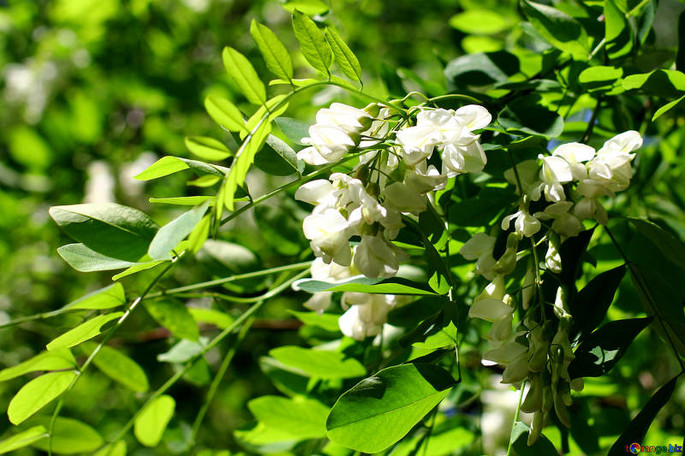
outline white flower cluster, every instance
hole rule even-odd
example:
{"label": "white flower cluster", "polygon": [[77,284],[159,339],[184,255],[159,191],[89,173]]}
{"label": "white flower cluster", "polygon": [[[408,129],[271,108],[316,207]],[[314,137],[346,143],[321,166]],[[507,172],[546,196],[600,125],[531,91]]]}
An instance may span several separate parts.
{"label": "white flower cluster", "polygon": [[[535,160],[525,161],[517,165],[516,174],[513,169],[504,174],[512,184],[517,184],[517,175],[525,195],[521,210],[504,218],[502,222],[502,229],[508,229],[512,220],[515,220],[515,231],[522,236],[530,237],[541,229],[540,220],[552,220],[552,230],[565,237],[573,237],[583,230],[582,220],[593,219],[604,225],[607,221],[607,212],[598,200],[602,196],[614,196],[616,192],[622,191],[628,188],[632,174],[631,162],[635,156],[633,152],[642,145],[642,138],[637,131],[627,131],[608,140],[598,152],[591,147],[580,143],[570,143],[559,146],[548,156],[540,156],[541,168]],[[528,212],[527,202],[539,200],[543,196],[550,204],[542,211],[532,215]]]}
{"label": "white flower cluster", "polygon": [[[406,253],[392,243],[402,226],[402,216],[417,216],[427,208],[429,193],[444,188],[447,178],[463,173],[481,171],[486,163],[486,157],[473,131],[487,126],[491,120],[490,114],[481,106],[471,105],[455,110],[421,108],[416,118],[416,124],[394,132],[390,128],[392,121],[388,109],[373,105],[361,110],[335,102],[329,108],[320,110],[316,116],[316,124],[309,128],[309,137],[302,140],[311,146],[298,152],[298,157],[312,166],[338,162],[352,149],[367,150],[353,176],[336,172],[328,178],[312,181],[301,186],[295,194],[296,199],[315,205],[312,213],[304,219],[303,230],[317,259],[312,269],[312,275],[319,280],[333,281],[341,279],[338,268],[346,268],[347,277],[358,273],[370,278],[391,277],[397,274],[400,263],[407,258]],[[341,303],[347,310],[339,322],[344,333],[358,339],[379,334],[389,311],[398,301],[392,296],[345,293]],[[330,305],[330,295],[315,295],[308,302],[308,307],[321,311]],[[442,173],[427,162],[436,149],[442,155]],[[393,133],[397,141],[383,148],[378,144],[391,142]],[[349,240],[354,236],[359,238],[358,244],[352,247]],[[334,265],[327,269],[321,265]]]}
{"label": "white flower cluster", "polygon": [[[550,156],[540,156],[541,166],[534,160],[524,162],[506,173],[507,180],[521,187],[523,193],[519,211],[504,218],[501,224],[502,230],[508,230],[513,222],[514,230],[508,236],[505,251],[497,260],[494,256],[496,238],[485,233],[475,234],[459,251],[466,260],[476,260],[476,272],[492,281],[470,306],[469,316],[491,322],[492,326],[487,337],[492,349],[483,356],[485,360],[505,366],[501,382],[516,384],[529,380],[530,388],[520,410],[535,414],[529,440],[530,445],[539,437],[546,414],[553,409],[562,423],[569,425],[566,407],[571,405],[570,389],[582,389],[582,379],[570,379],[568,368],[574,357],[568,333],[572,318],[567,310],[562,289],[558,289],[554,310],[557,320],[547,322],[544,309],[536,308],[530,310],[515,332],[512,327],[515,305],[511,296],[506,293],[505,278],[516,266],[518,243],[522,238],[534,236],[542,227],[541,221],[553,220],[548,238],[549,247],[545,259],[546,268],[556,273],[561,272],[561,259],[559,255],[559,235],[563,238],[575,236],[583,229],[582,220],[592,218],[605,225],[607,221],[607,214],[597,198],[613,195],[628,188],[632,174],[631,163],[635,156],[633,152],[642,145],[642,139],[636,131],[629,131],[611,138],[597,153],[592,147],[577,143],[565,144],[556,148]],[[536,285],[534,265],[531,261],[523,284],[522,295],[522,309],[527,310]],[[527,208],[530,201],[538,201],[543,195],[549,204],[543,211],[531,215]]]}

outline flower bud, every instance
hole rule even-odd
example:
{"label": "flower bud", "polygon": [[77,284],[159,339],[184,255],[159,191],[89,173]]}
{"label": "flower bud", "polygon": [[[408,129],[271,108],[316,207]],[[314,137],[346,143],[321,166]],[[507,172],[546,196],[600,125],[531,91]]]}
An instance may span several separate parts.
{"label": "flower bud", "polygon": [[556,234],[550,233],[549,236],[548,248],[547,252],[545,256],[545,267],[552,272],[559,274],[562,272],[562,262],[559,251],[560,241]]}

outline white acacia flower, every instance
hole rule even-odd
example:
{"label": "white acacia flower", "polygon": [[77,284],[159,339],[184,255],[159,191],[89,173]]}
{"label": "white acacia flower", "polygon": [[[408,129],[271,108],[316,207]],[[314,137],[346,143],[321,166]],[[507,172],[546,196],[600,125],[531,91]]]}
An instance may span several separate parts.
{"label": "white acacia flower", "polygon": [[364,275],[371,278],[386,277],[391,277],[397,274],[399,266],[398,256],[402,256],[404,252],[397,248],[381,236],[361,235],[361,242],[354,248],[354,266]]}
{"label": "white acacia flower", "polygon": [[310,136],[302,139],[303,144],[311,144],[312,147],[305,148],[297,153],[297,157],[309,164],[314,165],[319,165],[337,162],[350,150],[355,146],[355,141],[344,130],[337,126],[323,125],[316,124],[308,128]]}
{"label": "white acacia flower", "polygon": [[591,198],[584,198],[575,204],[573,211],[574,215],[581,220],[589,219],[593,219],[603,225],[608,224],[608,215],[605,209],[597,199]]}
{"label": "white acacia flower", "polygon": [[427,166],[425,161],[418,164],[413,168],[406,169],[404,181],[407,186],[422,194],[442,189],[445,187],[447,176],[439,172],[433,165]]}
{"label": "white acacia flower", "polygon": [[372,118],[366,111],[340,103],[334,103],[328,108],[320,109],[316,115],[316,121],[317,125],[324,125],[335,126],[350,134],[355,135],[368,128],[371,124]]}
{"label": "white acacia flower", "polygon": [[496,240],[496,237],[488,235],[485,233],[475,233],[461,248],[459,252],[466,260],[477,260],[476,267],[477,272],[491,279],[491,269],[497,263],[493,256],[493,251]]}
{"label": "white acacia flower", "polygon": [[350,264],[351,257],[348,241],[349,237],[347,233],[348,225],[347,220],[342,216],[338,210],[331,208],[326,208],[325,210],[313,213],[305,218],[303,224],[303,230],[306,238],[310,240],[310,244],[316,256],[321,257],[324,262],[328,263],[332,260],[339,264],[344,266]]}
{"label": "white acacia flower", "polygon": [[542,168],[540,172],[540,179],[543,181],[541,187],[547,201],[554,202],[564,201],[566,198],[562,184],[572,182],[573,178],[571,167],[565,159],[559,156],[544,156],[540,155],[539,157],[542,161]]}
{"label": "white acacia flower", "polygon": [[442,153],[443,168],[442,173],[449,177],[453,177],[459,174],[468,173],[477,173],[482,171],[487,162],[487,158],[482,147],[478,141],[475,140],[467,145],[453,144],[446,144]]}
{"label": "white acacia flower", "polygon": [[[603,146],[597,153],[596,157],[587,164],[589,180],[593,181],[607,190],[609,194],[620,191],[625,190],[629,185],[632,174],[631,162],[636,155],[632,152],[642,146],[642,139],[639,133],[631,130],[617,135],[606,142]],[[589,188],[584,188],[582,193],[589,193]],[[586,182],[585,187],[589,186]]]}
{"label": "white acacia flower", "polygon": [[385,199],[385,203],[401,212],[408,212],[417,215],[426,210],[426,197],[404,183],[396,182],[385,187],[384,191]]}
{"label": "white acacia flower", "polygon": [[403,147],[403,160],[407,165],[412,166],[428,158],[432,153],[435,146],[441,144],[441,133],[431,126],[423,126],[417,125],[415,126],[406,128],[397,132],[396,135],[397,140]]}
{"label": "white acacia flower", "polygon": [[538,212],[533,215],[540,220],[554,220],[551,229],[563,236],[572,237],[578,235],[584,228],[580,220],[570,211],[574,203],[567,201],[561,201],[548,205],[543,212]]}
{"label": "white acacia flower", "polygon": [[537,160],[526,160],[516,164],[516,173],[513,167],[505,171],[504,176],[506,180],[518,188],[517,173],[522,187],[522,193],[533,201],[537,201],[541,195],[541,183],[539,178],[540,172],[540,167]]}
{"label": "white acacia flower", "polygon": [[456,110],[455,116],[460,123],[470,131],[484,128],[489,125],[492,120],[491,114],[483,107],[479,105],[472,105],[474,104],[464,106]]}
{"label": "white acacia flower", "polygon": [[[339,282],[356,275],[351,266],[341,266],[333,262],[327,264],[320,258],[316,258],[312,263],[310,268],[312,279],[330,282]],[[311,298],[306,301],[303,305],[307,308],[315,311],[321,313],[325,310],[330,307],[332,300],[332,292],[319,292],[313,294]]]}
{"label": "white acacia flower", "polygon": [[295,194],[295,199],[314,205],[324,204],[329,205],[335,204],[337,198],[333,193],[333,186],[329,180],[319,179],[305,183],[299,187]]}
{"label": "white acacia flower", "polygon": [[592,147],[579,143],[569,143],[558,146],[551,155],[563,158],[568,163],[573,180],[581,180],[587,177],[587,169],[584,163],[582,163],[592,159],[595,155],[595,151]]}
{"label": "white acacia flower", "polygon": [[394,302],[389,295],[345,292],[342,296],[341,303],[346,312],[338,319],[339,326],[344,335],[359,340],[380,334],[387,319],[388,312],[392,309]]}
{"label": "white acacia flower", "polygon": [[502,230],[508,230],[512,220],[514,221],[515,232],[520,235],[530,237],[539,231],[541,227],[540,221],[526,210],[520,210],[515,213],[507,216],[502,220],[501,225]]}

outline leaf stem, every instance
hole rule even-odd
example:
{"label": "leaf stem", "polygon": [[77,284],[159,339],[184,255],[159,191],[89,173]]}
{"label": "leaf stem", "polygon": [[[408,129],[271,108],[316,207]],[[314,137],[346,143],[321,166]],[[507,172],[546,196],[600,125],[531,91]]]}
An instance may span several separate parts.
{"label": "leaf stem", "polygon": [[521,386],[521,392],[517,407],[515,413],[512,425],[512,430],[510,435],[508,447],[507,451],[506,456],[510,456],[513,445],[513,442],[511,438],[511,434],[513,434],[514,427],[519,420],[520,411],[523,400],[524,392],[525,392],[526,380],[524,380]]}

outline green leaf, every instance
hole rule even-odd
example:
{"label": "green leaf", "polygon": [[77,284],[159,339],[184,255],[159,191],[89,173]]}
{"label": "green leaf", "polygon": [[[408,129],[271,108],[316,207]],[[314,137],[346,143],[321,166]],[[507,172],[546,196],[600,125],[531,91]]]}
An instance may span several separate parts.
{"label": "green leaf", "polygon": [[226,69],[229,75],[247,99],[247,100],[256,105],[262,105],[266,100],[266,90],[264,85],[257,74],[252,65],[246,57],[236,50],[230,47],[225,47],[222,54],[223,62]]}
{"label": "green leaf", "polygon": [[27,446],[37,441],[48,437],[47,429],[43,426],[33,426],[33,427],[11,436],[0,442],[0,454],[5,454],[10,452]]}
{"label": "green leaf", "polygon": [[632,28],[628,21],[625,13],[619,9],[615,0],[606,0],[604,7],[605,29],[606,50],[607,54],[610,59],[615,59],[626,56],[632,51],[633,45],[633,37]]}
{"label": "green leaf", "polygon": [[[103,445],[103,440],[99,433],[90,426],[80,421],[74,419],[62,417],[57,417],[55,421],[51,440],[52,452],[60,454],[91,454]],[[33,444],[33,446],[47,453],[50,442],[47,438]],[[41,425],[46,428],[50,427],[51,417],[40,417],[30,422]]]}
{"label": "green leaf", "polygon": [[604,325],[583,340],[575,352],[575,358],[568,367],[571,378],[584,377],[598,377],[608,373],[624,354],[628,347],[639,333],[651,323],[653,318],[640,318],[612,321]]}
{"label": "green leaf", "polygon": [[21,388],[11,400],[7,411],[10,422],[16,425],[20,424],[37,412],[53,400],[62,394],[76,377],[77,373],[74,371],[65,371],[61,372],[53,372],[44,374],[30,381]]}
{"label": "green leaf", "polygon": [[19,364],[3,369],[0,373],[0,381],[5,381],[31,372],[46,371],[69,369],[76,367],[76,362],[70,350],[66,348],[56,349],[57,350],[43,352]]}
{"label": "green leaf", "polygon": [[648,73],[635,74],[625,77],[622,87],[626,90],[640,90],[648,94],[668,98],[674,98],[682,96],[682,92],[685,91],[685,73],[674,70],[665,70],[661,69]]}
{"label": "green leaf", "polygon": [[676,238],[670,233],[666,231],[651,221],[629,217],[628,220],[638,231],[651,240],[661,253],[665,257],[676,265],[685,269],[685,244]]}
{"label": "green leaf", "polygon": [[308,15],[318,15],[326,13],[329,9],[327,4],[322,0],[287,0],[283,6],[283,8],[290,12],[292,14],[296,9]]}
{"label": "green leaf", "polygon": [[600,274],[589,282],[569,304],[570,312],[573,317],[579,331],[584,335],[588,334],[599,326],[605,317],[620,283],[625,274],[626,270],[625,266],[621,266]]}
{"label": "green leaf", "polygon": [[188,246],[187,248],[189,252],[196,253],[202,248],[208,237],[211,225],[211,215],[207,213],[202,219],[195,227],[191,232],[188,237]]}
{"label": "green leaf", "polygon": [[205,203],[190,210],[181,215],[160,229],[150,243],[148,253],[151,258],[155,260],[162,260],[171,259],[171,253],[182,240],[192,232],[195,227],[202,219],[208,207],[208,202]]}
{"label": "green leaf", "polygon": [[97,336],[101,333],[101,328],[109,322],[122,316],[124,312],[115,312],[110,314],[100,315],[95,317],[85,322],[70,330],[48,343],[46,347],[49,350],[54,350],[66,347],[67,348],[72,347]]}
{"label": "green leaf", "polygon": [[106,446],[97,452],[94,456],[126,456],[127,447],[125,441],[118,441],[118,442]]}
{"label": "green leaf", "polygon": [[138,175],[133,178],[144,181],[151,180],[166,176],[185,170],[190,169],[199,174],[205,174],[223,177],[228,169],[218,166],[205,163],[200,161],[187,159],[181,157],[169,156],[165,156],[160,159]]}
{"label": "green leaf", "polygon": [[143,409],[134,422],[134,433],[138,441],[143,445],[149,447],[154,447],[158,445],[163,435],[168,423],[173,415],[175,407],[175,401],[171,396],[163,395],[154,400]]}
{"label": "green leaf", "polygon": [[199,330],[197,324],[185,305],[179,301],[171,299],[169,300],[151,300],[145,301],[145,308],[158,323],[168,329],[176,336],[183,339],[188,339],[193,341],[197,341],[199,337]]}
{"label": "green leaf", "polygon": [[83,244],[79,243],[73,243],[58,248],[57,253],[74,269],[80,272],[86,272],[103,271],[121,269],[131,267],[138,263],[109,257],[101,254],[90,249]]}
{"label": "green leaf", "polygon": [[286,137],[294,143],[296,144],[303,145],[302,138],[310,136],[308,132],[310,125],[297,119],[286,117],[280,117],[274,120],[277,125]]}
{"label": "green leaf", "polygon": [[575,59],[586,60],[589,54],[588,49],[589,46],[587,34],[580,23],[570,16],[565,13],[550,6],[523,0],[521,3],[521,7],[525,15],[538,33],[553,46],[572,55]]}
{"label": "green leaf", "polygon": [[181,340],[165,353],[159,354],[156,359],[161,362],[176,363],[183,363],[201,354],[208,342],[207,338],[201,337],[196,341],[192,341],[185,339]]}
{"label": "green leaf", "polygon": [[683,96],[660,107],[655,113],[652,118],[652,121],[654,121],[664,114],[672,109],[679,104],[684,100],[685,100],[685,95],[683,95]]}
{"label": "green leaf", "polygon": [[284,346],[273,349],[268,354],[293,371],[302,375],[322,379],[340,379],[360,377],[366,374],[366,370],[363,365],[353,358],[346,358],[344,354],[338,352],[308,349],[295,346]]}
{"label": "green leaf", "polygon": [[114,284],[109,286],[92,292],[68,304],[61,309],[64,310],[96,310],[109,309],[123,305],[126,303],[126,299],[123,286],[120,284]]}
{"label": "green leaf", "polygon": [[488,9],[471,9],[457,14],[451,17],[448,22],[450,26],[467,34],[471,34],[490,35],[502,32],[510,28],[511,24],[508,18],[495,11]]}
{"label": "green leaf", "polygon": [[266,140],[264,147],[257,154],[255,158],[255,166],[268,174],[280,176],[287,176],[296,173],[302,173],[304,170],[304,162],[297,159],[296,153],[290,146],[280,139],[273,135],[269,135]]}
{"label": "green leaf", "polygon": [[302,53],[307,61],[317,70],[327,75],[331,74],[329,70],[332,62],[332,54],[331,49],[325,39],[323,33],[314,22],[307,15],[295,9],[292,16],[294,33],[300,45]]}
{"label": "green leaf", "polygon": [[[113,380],[136,392],[144,392],[148,390],[149,386],[148,380],[144,370],[133,360],[119,351],[109,346],[102,346],[96,357],[92,361],[98,369]],[[97,345],[91,343],[86,345],[86,349],[89,354],[93,352]]]}
{"label": "green leaf", "polygon": [[340,332],[339,327],[338,320],[340,316],[326,313],[310,312],[300,312],[292,310],[288,310],[288,312],[297,318],[305,325],[316,326],[331,332]]}
{"label": "green leaf", "polygon": [[357,58],[352,51],[347,45],[334,27],[327,27],[325,30],[325,37],[329,44],[335,57],[337,63],[344,75],[350,79],[362,83],[362,74],[361,67]]}
{"label": "green leaf", "polygon": [[253,427],[254,428],[237,430],[234,433],[236,439],[240,446],[248,450],[253,453],[262,454],[276,453],[281,454],[293,454],[291,453],[284,453],[293,448],[298,440],[294,438],[283,429],[271,429],[260,423]]}
{"label": "green leaf", "polygon": [[634,442],[643,442],[646,434],[651,424],[660,410],[665,406],[673,394],[680,374],[664,385],[653,395],[634,419],[630,423],[626,429],[610,449],[608,456],[617,456],[626,454],[626,448]]}
{"label": "green leaf", "polygon": [[[445,76],[456,88],[467,89],[471,87],[481,87],[491,85],[495,83],[503,83],[508,81],[510,77],[518,73],[520,69],[520,63],[518,58],[514,55],[505,51],[498,51],[494,52],[470,54],[462,56],[450,61],[445,68],[444,72]],[[391,79],[385,83],[390,84],[395,86],[400,85],[393,90],[397,92],[401,87],[401,81],[394,81],[392,75],[387,75]]]}
{"label": "green leaf", "polygon": [[292,62],[287,50],[283,44],[274,33],[267,26],[260,24],[253,20],[250,27],[250,32],[258,47],[266,63],[267,67],[276,77],[290,80],[293,76],[293,71]]}
{"label": "green leaf", "polygon": [[578,77],[578,81],[581,86],[590,92],[600,92],[612,91],[612,95],[618,86],[622,90],[621,83],[624,69],[612,66],[593,66],[582,71]]}
{"label": "green leaf", "polygon": [[509,131],[516,131],[528,134],[543,136],[550,138],[558,137],[563,132],[564,126],[563,118],[559,114],[552,111],[538,103],[540,97],[536,95],[517,98],[508,104],[499,115],[497,120],[503,127]]}
{"label": "green leaf", "polygon": [[387,279],[375,279],[364,277],[356,277],[342,282],[329,282],[312,279],[302,279],[295,282],[294,286],[305,291],[312,293],[328,291],[352,292],[382,294],[415,295],[435,295],[436,293],[426,285],[417,283],[406,279],[396,277]]}
{"label": "green leaf", "polygon": [[234,320],[230,315],[215,309],[196,307],[188,307],[189,312],[198,323],[203,323],[212,324],[221,329],[225,329],[233,324]]}
{"label": "green leaf", "polygon": [[277,396],[263,396],[252,400],[248,403],[248,407],[257,420],[268,428],[279,429],[299,440],[322,438],[326,437],[326,419],[330,409],[316,400],[301,397],[289,398]]}
{"label": "green leaf", "polygon": [[155,261],[152,261],[134,264],[122,272],[113,276],[112,279],[114,281],[120,280],[120,279],[154,267],[165,262],[165,260],[159,260]]}
{"label": "green leaf", "polygon": [[363,380],[341,396],[332,409],[327,421],[328,437],[335,443],[361,452],[372,453],[383,451],[405,436],[427,413],[441,402],[455,382],[449,373],[440,367],[429,364],[406,364],[383,369],[373,376]]}
{"label": "green leaf", "polygon": [[165,204],[181,206],[192,206],[199,205],[203,203],[208,202],[210,206],[214,205],[216,200],[216,196],[189,196],[185,197],[176,197],[154,198],[149,198],[150,203]]}
{"label": "green leaf", "polygon": [[216,139],[209,137],[194,136],[184,138],[185,144],[189,151],[201,159],[211,161],[221,161],[230,157],[232,153],[222,142]]}
{"label": "green leaf", "polygon": [[208,96],[204,102],[205,109],[213,120],[222,127],[229,131],[236,132],[247,132],[243,116],[239,109],[227,99]]}
{"label": "green leaf", "polygon": [[516,422],[512,430],[510,439],[513,443],[512,446],[518,456],[558,456],[558,453],[552,443],[544,435],[540,435],[536,443],[531,446],[527,446],[527,440],[530,429],[527,425],[521,422]]}
{"label": "green leaf", "polygon": [[50,208],[49,212],[54,221],[70,236],[90,249],[100,254],[121,260],[135,262],[145,255],[150,242],[155,235],[158,226],[150,217],[136,209],[113,203],[102,203],[100,204],[82,204],[66,206],[55,206]]}
{"label": "green leaf", "polygon": [[[238,150],[227,178],[224,182],[224,188],[223,201],[225,206],[230,210],[234,210],[235,193],[239,185],[243,184],[250,166],[254,161],[256,153],[260,150],[271,130],[271,126],[270,122],[263,122],[255,129],[253,134],[249,135]],[[217,204],[218,208],[222,204]]]}

